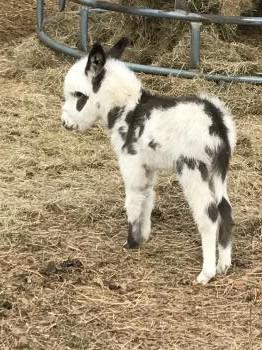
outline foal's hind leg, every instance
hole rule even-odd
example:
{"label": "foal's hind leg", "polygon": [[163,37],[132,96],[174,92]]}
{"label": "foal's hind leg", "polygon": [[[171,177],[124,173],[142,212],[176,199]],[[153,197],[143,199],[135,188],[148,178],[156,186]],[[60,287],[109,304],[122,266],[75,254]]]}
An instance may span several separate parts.
{"label": "foal's hind leg", "polygon": [[154,207],[155,195],[154,189],[153,189],[155,174],[156,173],[147,169],[146,170],[147,183],[146,188],[143,192],[144,194],[144,200],[142,204],[141,220],[142,224],[141,229],[141,233],[144,241],[148,241],[151,231],[151,214]]}
{"label": "foal's hind leg", "polygon": [[217,266],[217,273],[226,273],[228,269],[231,265],[232,238],[232,230],[234,223],[232,216],[232,210],[229,199],[227,194],[226,179],[222,184],[222,194],[219,201],[218,208],[220,216],[220,220],[218,238],[218,250],[219,254]]}
{"label": "foal's hind leg", "polygon": [[196,279],[200,283],[205,284],[216,275],[216,239],[218,228],[219,214],[214,195],[209,186],[207,179],[201,175],[201,173],[197,167],[197,165],[189,167],[185,165],[179,174],[179,180],[182,186],[186,198],[192,211],[194,219],[198,227],[198,229],[201,235],[202,244],[203,260],[202,270]]}

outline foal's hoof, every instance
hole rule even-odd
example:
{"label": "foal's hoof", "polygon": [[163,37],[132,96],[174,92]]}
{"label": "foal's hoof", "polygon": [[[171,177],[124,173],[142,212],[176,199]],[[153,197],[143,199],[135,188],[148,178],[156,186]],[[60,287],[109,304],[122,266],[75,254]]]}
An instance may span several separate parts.
{"label": "foal's hoof", "polygon": [[229,259],[219,259],[217,265],[216,269],[218,274],[226,274],[231,265],[231,257],[227,258]]}
{"label": "foal's hoof", "polygon": [[210,272],[212,271],[204,272],[202,271],[197,277],[197,283],[204,285],[206,285],[214,276],[215,278],[215,271]]}
{"label": "foal's hoof", "polygon": [[129,240],[131,241],[126,241],[123,245],[124,248],[129,249],[138,249],[140,245],[139,243],[133,240]]}

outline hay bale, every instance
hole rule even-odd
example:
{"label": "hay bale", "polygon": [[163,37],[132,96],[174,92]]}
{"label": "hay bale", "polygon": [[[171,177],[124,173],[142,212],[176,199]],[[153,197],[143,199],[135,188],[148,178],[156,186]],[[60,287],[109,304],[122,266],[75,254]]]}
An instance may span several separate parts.
{"label": "hay bale", "polygon": [[[200,67],[201,71],[208,72],[226,74],[256,74],[261,70],[262,64],[262,59],[259,54],[261,47],[257,47],[245,44],[246,43],[231,43],[223,40],[219,37],[219,33],[213,29],[214,30],[204,30],[202,34],[201,64]],[[185,32],[176,46],[171,50],[162,52],[153,59],[153,65],[168,67],[182,68],[186,69],[190,68],[190,32]]]}
{"label": "hay bale", "polygon": [[[161,50],[163,46],[172,48],[177,42],[179,33],[183,32],[185,27],[187,24],[179,21],[167,20],[152,18],[148,18],[136,16],[123,16],[122,20],[124,23],[126,34],[131,35],[134,41],[139,43],[142,47],[150,47],[154,52],[154,46]],[[183,0],[169,1],[141,0],[136,1],[134,0],[119,0],[119,3],[123,5],[128,5],[138,7],[145,7],[166,10],[182,9],[185,10],[187,9],[186,1]],[[163,37],[167,38],[166,43],[163,43]],[[150,63],[147,58],[143,63]],[[139,28],[139,31],[136,29]]]}
{"label": "hay bale", "polygon": [[[192,12],[195,12],[207,14],[221,14],[229,16],[238,16],[252,12],[258,13],[257,8],[262,7],[260,0],[193,0],[189,2],[183,1],[166,1],[144,0],[119,0],[119,3],[132,6],[156,8],[162,10],[186,9]],[[173,47],[178,43],[178,39],[188,27],[188,23],[171,20],[160,20],[158,19],[124,16],[123,20],[125,23],[126,32],[134,34],[134,40],[144,40],[143,44],[151,46],[158,45],[164,46],[163,38],[167,38],[167,48]],[[219,34],[219,38],[226,41],[231,41],[237,38],[239,26],[235,25],[217,25],[216,29]],[[139,33],[136,29],[139,28]]]}

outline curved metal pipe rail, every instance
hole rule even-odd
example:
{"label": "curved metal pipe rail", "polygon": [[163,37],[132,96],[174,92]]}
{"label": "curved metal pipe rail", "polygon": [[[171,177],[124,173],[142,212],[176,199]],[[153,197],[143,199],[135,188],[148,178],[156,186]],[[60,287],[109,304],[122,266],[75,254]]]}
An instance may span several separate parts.
{"label": "curved metal pipe rail", "polygon": [[[262,84],[262,76],[256,75],[228,75],[201,73],[198,69],[200,62],[200,43],[201,27],[202,23],[232,24],[262,26],[262,17],[245,17],[223,16],[191,13],[181,10],[167,11],[145,8],[137,8],[110,3],[105,1],[87,0],[70,0],[73,2],[81,5],[80,14],[80,42],[81,50],[67,46],[50,37],[45,31],[44,0],[37,0],[37,34],[40,40],[52,49],[73,57],[78,58],[86,55],[88,51],[88,18],[91,13],[101,11],[101,12],[110,11],[139,16],[156,18],[180,20],[190,22],[191,28],[191,69],[187,70],[183,69],[168,68],[138,64],[127,62],[126,63],[133,71],[162,75],[169,75],[187,78],[191,78],[200,76],[208,80],[231,82],[242,82],[247,83]],[[66,0],[59,0],[59,10],[64,11],[66,4]]]}

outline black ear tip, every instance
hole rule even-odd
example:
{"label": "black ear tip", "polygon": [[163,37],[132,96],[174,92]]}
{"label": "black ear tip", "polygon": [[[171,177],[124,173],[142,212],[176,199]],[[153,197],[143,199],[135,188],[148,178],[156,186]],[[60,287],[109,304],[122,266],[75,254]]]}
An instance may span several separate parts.
{"label": "black ear tip", "polygon": [[133,46],[133,44],[131,40],[127,37],[123,37],[108,51],[107,56],[116,59],[120,59],[125,49],[129,46]]}
{"label": "black ear tip", "polygon": [[95,42],[92,47],[93,50],[103,50],[103,49],[102,45],[98,42]]}
{"label": "black ear tip", "polygon": [[125,46],[129,46],[133,47],[134,45],[133,41],[129,38],[127,37],[122,37],[120,40],[121,44]]}
{"label": "black ear tip", "polygon": [[104,50],[102,46],[99,42],[95,42],[92,47],[90,51],[89,51],[87,63],[85,68],[85,72],[87,75],[92,66],[94,68],[92,69],[96,72],[98,72],[100,70],[101,70],[105,63],[106,59],[106,55]]}

